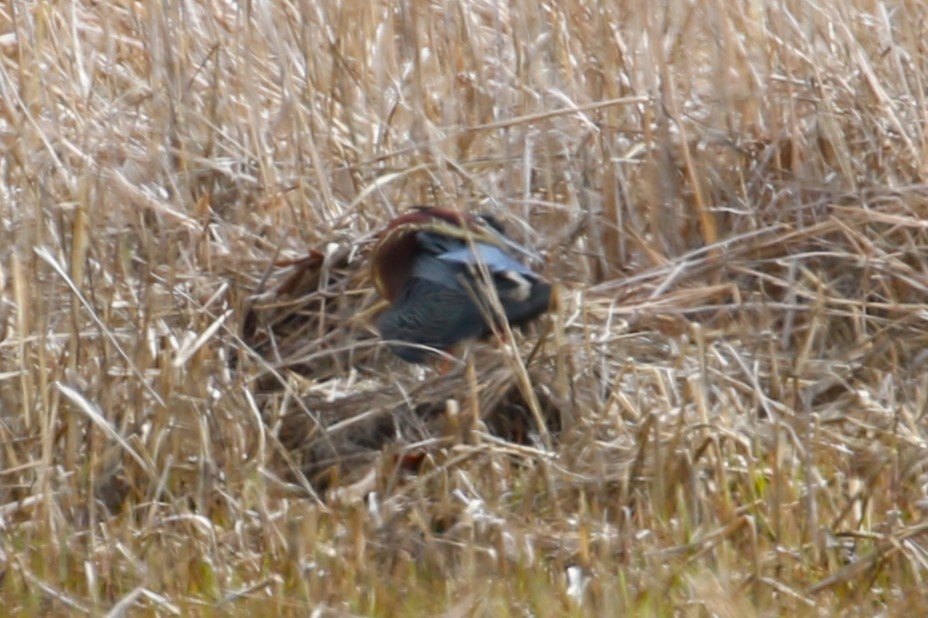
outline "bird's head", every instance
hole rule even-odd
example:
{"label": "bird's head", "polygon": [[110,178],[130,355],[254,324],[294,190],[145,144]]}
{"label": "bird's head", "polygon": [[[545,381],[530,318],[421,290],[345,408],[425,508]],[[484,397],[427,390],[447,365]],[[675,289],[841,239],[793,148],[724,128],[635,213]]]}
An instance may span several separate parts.
{"label": "bird's head", "polygon": [[391,303],[396,298],[410,276],[414,260],[419,249],[416,234],[421,231],[462,240],[468,243],[484,243],[534,259],[538,257],[508,238],[496,218],[486,215],[475,215],[437,207],[416,207],[391,221],[379,234],[370,258],[371,276],[375,286],[382,297]]}

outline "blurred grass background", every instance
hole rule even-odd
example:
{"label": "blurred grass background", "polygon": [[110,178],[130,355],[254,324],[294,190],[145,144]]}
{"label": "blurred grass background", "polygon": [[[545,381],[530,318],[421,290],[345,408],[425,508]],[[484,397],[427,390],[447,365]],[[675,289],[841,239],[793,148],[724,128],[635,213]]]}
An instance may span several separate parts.
{"label": "blurred grass background", "polygon": [[[0,603],[10,615],[313,615],[582,616],[918,615],[926,613],[926,328],[928,176],[928,8],[916,1],[509,1],[54,2],[15,0],[0,7],[0,505]],[[561,306],[537,329],[502,350],[478,345],[476,365],[444,377],[407,368],[381,351],[368,318],[375,302],[363,261],[374,233],[393,215],[416,203],[495,213],[514,237],[545,256],[545,274],[561,286]],[[308,265],[313,303],[285,355],[272,337],[250,348],[241,340],[249,311],[263,302],[276,309],[289,272]],[[501,431],[498,420],[529,408],[555,426]],[[404,414],[422,422],[423,401],[444,427],[392,424]],[[339,464],[322,487],[316,480],[322,451]],[[395,465],[410,453],[424,459],[415,474]],[[354,460],[331,436],[337,434],[364,452]]]}

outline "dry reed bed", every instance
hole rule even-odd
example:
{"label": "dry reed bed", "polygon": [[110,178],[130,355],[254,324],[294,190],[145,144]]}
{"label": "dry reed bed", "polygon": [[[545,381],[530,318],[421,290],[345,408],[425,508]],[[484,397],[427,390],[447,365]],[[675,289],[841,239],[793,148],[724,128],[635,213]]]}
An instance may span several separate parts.
{"label": "dry reed bed", "polygon": [[[0,11],[0,379],[0,604],[12,613],[289,614],[350,615],[896,614],[925,611],[926,313],[928,185],[926,9],[918,2],[641,3],[405,2],[156,3],[144,1],[106,4],[13,2]],[[380,350],[368,319],[376,302],[364,271],[373,232],[400,209],[425,202],[500,213],[514,237],[538,249],[562,290],[559,310],[509,347],[477,346],[474,363],[442,376],[405,367]],[[291,272],[312,263],[311,275],[279,293]]]}

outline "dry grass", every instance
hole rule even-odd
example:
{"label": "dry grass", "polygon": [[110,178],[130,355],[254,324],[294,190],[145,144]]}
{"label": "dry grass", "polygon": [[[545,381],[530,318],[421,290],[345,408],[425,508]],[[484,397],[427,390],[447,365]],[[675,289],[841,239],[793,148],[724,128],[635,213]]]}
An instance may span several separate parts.
{"label": "dry grass", "polygon": [[[928,445],[928,303],[928,10],[921,2],[848,0],[761,2],[400,2],[66,2],[15,1],[0,6],[0,420],[0,607],[15,615],[341,615],[552,616],[575,615],[923,615],[928,612]],[[372,232],[406,206],[424,203],[495,212],[514,236],[545,255],[547,275],[562,285],[560,309],[511,348],[477,347],[474,364],[442,377],[409,369],[381,350],[369,321],[375,300],[363,267]]]}

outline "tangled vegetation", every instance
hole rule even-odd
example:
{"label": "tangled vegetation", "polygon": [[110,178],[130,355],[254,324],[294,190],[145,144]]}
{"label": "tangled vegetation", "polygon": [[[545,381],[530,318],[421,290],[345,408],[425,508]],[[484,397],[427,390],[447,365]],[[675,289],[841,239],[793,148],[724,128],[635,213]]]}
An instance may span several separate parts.
{"label": "tangled vegetation", "polygon": [[[928,612],[928,352],[928,7],[913,0],[587,2],[381,1],[256,2],[119,0],[112,2],[22,0],[0,6],[0,499],[0,604],[10,615],[577,616],[923,615]],[[544,275],[558,284],[558,306],[536,325],[496,343],[475,343],[447,373],[407,366],[389,355],[372,325],[378,306],[365,261],[376,233],[391,217],[418,203],[495,214],[512,237],[544,256]]]}

